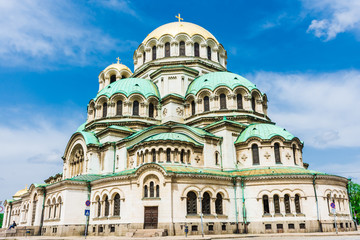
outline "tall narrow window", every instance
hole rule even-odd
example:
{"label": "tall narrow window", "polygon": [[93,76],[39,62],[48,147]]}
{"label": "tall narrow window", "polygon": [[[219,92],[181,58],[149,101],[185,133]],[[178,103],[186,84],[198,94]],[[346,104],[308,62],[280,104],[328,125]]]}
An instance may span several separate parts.
{"label": "tall narrow window", "polygon": [[114,211],[113,215],[116,216],[120,216],[120,195],[118,194],[116,194],[114,198]]}
{"label": "tall narrow window", "polygon": [[152,49],[152,60],[155,60],[156,58],[156,46],[153,46]]}
{"label": "tall narrow window", "polygon": [[243,109],[242,99],[242,95],[241,94],[237,94],[237,109]]}
{"label": "tall narrow window", "polygon": [[105,216],[109,216],[109,212],[110,206],[108,198],[108,196],[106,196],[105,199]]}
{"label": "tall narrow window", "polygon": [[134,101],[133,104],[133,116],[139,116],[139,102],[138,101]]}
{"label": "tall narrow window", "polygon": [[285,208],[285,212],[287,213],[291,213],[290,200],[290,198],[288,194],[285,194],[284,198]]}
{"label": "tall narrow window", "polygon": [[258,146],[255,144],[253,144],[252,147],[252,153],[253,165],[257,165],[260,164],[259,159],[259,153]]}
{"label": "tall narrow window", "polygon": [[165,44],[165,57],[170,57],[170,43],[168,42],[166,43]]}
{"label": "tall narrow window", "polygon": [[296,146],[294,143],[292,146],[293,154],[293,156],[294,164],[297,165],[296,160]]}
{"label": "tall narrow window", "polygon": [[154,116],[154,107],[153,103],[150,103],[149,106],[149,117],[153,118]]}
{"label": "tall narrow window", "polygon": [[203,100],[204,102],[204,112],[209,111],[210,110],[209,101],[209,97],[207,96],[205,96]]}
{"label": "tall narrow window", "polygon": [[155,149],[152,149],[152,162],[156,162],[156,153]]}
{"label": "tall narrow window", "polygon": [[215,204],[216,214],[220,214],[219,215],[223,214],[223,208],[222,203],[223,205],[223,199],[221,194],[219,192],[216,196]]}
{"label": "tall narrow window", "polygon": [[256,111],[256,100],[254,95],[252,95],[251,102],[252,109],[255,113]]}
{"label": "tall narrow window", "polygon": [[195,57],[199,57],[200,55],[199,47],[199,43],[195,42],[197,43],[194,43],[194,55]]}
{"label": "tall narrow window", "polygon": [[118,102],[117,100],[116,109],[116,115],[122,115],[122,102],[120,99]]}
{"label": "tall narrow window", "polygon": [[150,191],[150,197],[153,198],[154,196],[154,182],[151,181],[150,184],[150,188],[149,193]]}
{"label": "tall narrow window", "polygon": [[[300,197],[297,193],[295,196],[295,205],[296,213],[301,213],[300,201]],[[329,206],[329,198],[327,199],[328,203],[328,208]]]}
{"label": "tall narrow window", "polygon": [[156,185],[156,197],[159,198],[159,193],[160,189],[159,191],[159,185]]}
{"label": "tall narrow window", "polygon": [[211,48],[209,45],[207,48],[207,57],[210,61],[211,59]]}
{"label": "tall narrow window", "polygon": [[53,216],[54,220],[57,216],[57,205],[55,199],[53,201],[54,209]]}
{"label": "tall narrow window", "polygon": [[144,198],[147,198],[148,196],[148,188],[146,184],[144,187]]}
{"label": "tall narrow window", "polygon": [[210,196],[208,192],[206,192],[203,194],[202,203],[202,213],[205,214],[210,214]]}
{"label": "tall narrow window", "polygon": [[184,156],[185,152],[184,149],[182,149],[180,155],[180,162],[183,163],[184,163]]}
{"label": "tall narrow window", "polygon": [[103,117],[106,117],[107,115],[107,103],[104,103],[103,106]]}
{"label": "tall narrow window", "polygon": [[97,211],[98,209],[97,216],[100,217],[101,215],[101,206],[100,197],[97,202],[97,207],[98,207]]}
{"label": "tall narrow window", "polygon": [[145,63],[146,59],[146,52],[144,50],[143,55],[143,63]]}
{"label": "tall narrow window", "polygon": [[190,191],[187,195],[187,214],[197,214],[197,198],[196,194],[192,191]]}
{"label": "tall narrow window", "polygon": [[226,109],[226,95],[224,94],[220,94],[220,109]]}
{"label": "tall narrow window", "polygon": [[280,147],[279,143],[275,143],[274,145],[274,149],[275,161],[277,164],[281,163],[280,152]]}
{"label": "tall narrow window", "polygon": [[279,197],[278,195],[274,195],[273,199],[274,201],[274,205],[275,213],[280,213],[280,204]]}
{"label": "tall narrow window", "polygon": [[215,152],[215,165],[219,165],[219,153],[217,152]]}
{"label": "tall narrow window", "polygon": [[38,198],[36,193],[33,200],[32,213],[32,218],[31,222],[33,226],[34,225],[36,214],[36,213]]}
{"label": "tall narrow window", "polygon": [[181,56],[185,56],[185,42],[183,41],[182,40],[179,44],[179,55]]}
{"label": "tall narrow window", "polygon": [[166,154],[167,162],[171,162],[171,149],[168,148],[166,151]]}
{"label": "tall narrow window", "polygon": [[116,81],[116,75],[111,75],[110,80],[110,84]]}
{"label": "tall narrow window", "polygon": [[192,115],[195,115],[195,101],[192,101],[191,104],[191,111]]}
{"label": "tall narrow window", "polygon": [[269,214],[270,213],[269,208],[269,200],[267,195],[264,195],[263,198],[263,205],[264,215],[267,214]]}

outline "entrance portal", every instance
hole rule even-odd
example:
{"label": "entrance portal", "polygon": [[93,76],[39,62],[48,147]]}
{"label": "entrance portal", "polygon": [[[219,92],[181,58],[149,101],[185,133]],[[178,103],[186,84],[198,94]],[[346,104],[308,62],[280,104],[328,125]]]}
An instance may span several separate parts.
{"label": "entrance portal", "polygon": [[145,207],[144,212],[144,229],[155,229],[157,228],[158,220],[158,207]]}

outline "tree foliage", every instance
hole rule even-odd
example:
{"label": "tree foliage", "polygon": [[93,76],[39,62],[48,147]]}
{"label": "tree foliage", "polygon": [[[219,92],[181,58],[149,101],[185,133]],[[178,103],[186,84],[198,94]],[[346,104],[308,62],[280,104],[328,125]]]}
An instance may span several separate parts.
{"label": "tree foliage", "polygon": [[2,228],[3,217],[3,213],[0,213],[0,228]]}
{"label": "tree foliage", "polygon": [[356,218],[359,224],[360,216],[360,185],[350,181],[349,184],[348,189],[349,187],[349,193],[350,201],[352,209],[353,214],[356,214]]}

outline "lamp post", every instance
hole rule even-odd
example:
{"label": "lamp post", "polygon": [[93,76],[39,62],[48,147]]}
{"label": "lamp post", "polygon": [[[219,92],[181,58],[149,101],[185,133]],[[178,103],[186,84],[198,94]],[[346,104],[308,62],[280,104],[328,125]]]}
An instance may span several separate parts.
{"label": "lamp post", "polygon": [[198,192],[199,197],[200,209],[201,225],[202,237],[204,237],[204,234],[203,221],[202,205],[202,202],[201,191]]}

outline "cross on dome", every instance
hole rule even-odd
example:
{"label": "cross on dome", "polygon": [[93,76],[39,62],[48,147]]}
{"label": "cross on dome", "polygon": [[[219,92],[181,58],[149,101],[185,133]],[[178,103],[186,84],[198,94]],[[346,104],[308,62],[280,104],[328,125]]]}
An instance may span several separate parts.
{"label": "cross on dome", "polygon": [[177,17],[176,15],[175,17],[179,19],[178,20],[180,23],[182,19],[183,21],[184,19],[180,17],[180,12]]}
{"label": "cross on dome", "polygon": [[117,59],[117,64],[119,64],[121,59],[119,57],[115,58]]}

